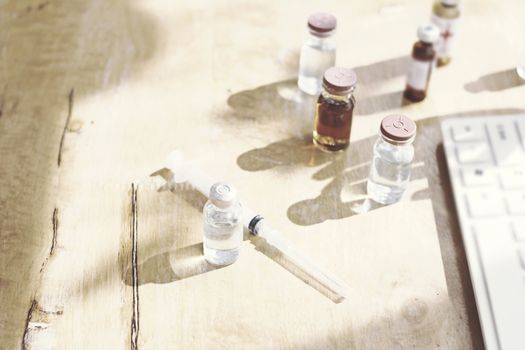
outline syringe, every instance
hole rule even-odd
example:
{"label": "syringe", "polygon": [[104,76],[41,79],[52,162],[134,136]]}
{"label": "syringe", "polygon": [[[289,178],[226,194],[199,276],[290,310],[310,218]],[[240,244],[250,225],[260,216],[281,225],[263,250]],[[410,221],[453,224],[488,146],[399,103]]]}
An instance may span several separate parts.
{"label": "syringe", "polygon": [[[243,209],[243,225],[252,234],[263,238],[272,246],[277,249],[293,264],[299,268],[331,293],[338,296],[337,301],[341,301],[348,296],[348,287],[342,282],[335,277],[323,271],[304,256],[294,249],[285,237],[277,231],[271,228],[263,217],[252,210],[244,206]],[[187,182],[206,197],[209,197],[209,191],[213,184],[217,182],[189,163],[184,161],[181,151],[174,151],[168,157],[167,162],[167,166],[175,175],[175,182]]]}

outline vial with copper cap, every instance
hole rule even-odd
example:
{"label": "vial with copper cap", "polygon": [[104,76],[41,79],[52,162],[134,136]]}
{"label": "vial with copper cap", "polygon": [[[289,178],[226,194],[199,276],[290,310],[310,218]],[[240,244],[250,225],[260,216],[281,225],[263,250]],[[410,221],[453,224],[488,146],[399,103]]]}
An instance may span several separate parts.
{"label": "vial with copper cap", "polygon": [[314,124],[313,137],[314,142],[321,150],[332,152],[344,150],[349,144],[355,100],[353,93],[357,81],[357,77],[354,71],[350,69],[338,67],[332,67],[325,71],[323,79],[323,89],[318,99]]}
{"label": "vial with copper cap", "polygon": [[298,83],[298,87],[304,92],[311,95],[317,95],[321,90],[321,86],[323,74],[328,68],[335,65],[335,57],[336,45],[333,36],[335,32],[337,21],[333,15],[326,13],[314,13],[308,19],[308,25],[309,35],[301,50],[299,66]]}
{"label": "vial with copper cap", "polygon": [[243,237],[242,212],[242,206],[237,200],[237,194],[236,190],[231,184],[224,182],[214,183],[210,190],[209,200],[205,205],[203,210],[204,228],[203,250],[205,259],[211,264],[221,266],[228,265],[236,261],[239,255],[241,242]]}
{"label": "vial with copper cap", "polygon": [[381,123],[380,130],[380,136],[373,148],[373,156],[367,186],[368,197],[381,204],[390,204],[398,201],[402,196],[408,185],[411,169],[411,164],[414,157],[414,149],[412,145],[416,134],[416,124],[410,119],[402,115],[391,115],[384,118]]}
{"label": "vial with copper cap", "polygon": [[438,66],[442,66],[448,64],[451,59],[451,54],[457,30],[460,15],[459,0],[436,0],[433,6],[431,21],[434,24],[440,29],[440,38],[436,44],[437,62]]}
{"label": "vial with copper cap", "polygon": [[413,102],[418,102],[423,100],[426,96],[431,74],[435,64],[435,52],[433,44],[439,39],[439,28],[432,24],[419,26],[417,34],[419,39],[413,47],[411,60],[407,77],[406,87],[404,93],[405,98]]}

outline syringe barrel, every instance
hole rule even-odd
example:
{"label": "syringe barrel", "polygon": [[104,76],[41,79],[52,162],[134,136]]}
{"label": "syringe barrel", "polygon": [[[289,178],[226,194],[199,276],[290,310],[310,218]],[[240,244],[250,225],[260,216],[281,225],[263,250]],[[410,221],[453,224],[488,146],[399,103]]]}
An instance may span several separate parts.
{"label": "syringe barrel", "polygon": [[209,198],[210,190],[213,185],[216,181],[193,168],[194,167],[189,167],[185,169],[184,174],[187,180],[195,189],[201,193],[207,198]]}
{"label": "syringe barrel", "polygon": [[321,285],[326,289],[342,298],[347,298],[349,290],[347,286],[337,278],[322,270],[303,255],[293,248],[284,235],[273,229],[262,219],[256,224],[256,234],[261,237],[266,239],[268,243],[280,251],[287,259]]}

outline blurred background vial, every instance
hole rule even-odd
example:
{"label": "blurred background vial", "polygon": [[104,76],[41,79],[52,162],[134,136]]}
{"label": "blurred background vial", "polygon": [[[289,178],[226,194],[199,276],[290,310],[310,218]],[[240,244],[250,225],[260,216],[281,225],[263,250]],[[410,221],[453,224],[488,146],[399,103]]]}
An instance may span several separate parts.
{"label": "blurred background vial", "polygon": [[308,19],[308,25],[309,35],[301,50],[299,66],[298,87],[304,92],[311,95],[317,95],[321,90],[322,78],[325,70],[335,65],[336,44],[333,35],[335,32],[337,21],[333,15],[326,13],[314,13]]}

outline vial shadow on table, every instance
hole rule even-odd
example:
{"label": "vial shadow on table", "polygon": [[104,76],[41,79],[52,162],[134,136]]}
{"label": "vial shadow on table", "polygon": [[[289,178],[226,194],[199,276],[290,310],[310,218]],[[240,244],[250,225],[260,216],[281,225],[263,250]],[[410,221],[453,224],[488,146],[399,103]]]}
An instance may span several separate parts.
{"label": "vial shadow on table", "polygon": [[486,91],[491,92],[496,92],[501,91],[520,86],[525,84],[525,80],[521,79],[517,73],[515,67],[510,69],[506,70],[488,74],[480,77],[475,81],[470,82],[464,85],[465,90],[472,93],[478,93]]}
{"label": "vial shadow on table", "polygon": [[[316,97],[302,92],[297,86],[297,79],[293,78],[263,85],[255,88],[238,92],[229,96],[227,103],[230,109],[219,116],[223,119],[228,121],[233,119],[246,122],[253,126],[253,122],[259,123],[276,122],[281,123],[282,129],[289,131],[292,136],[300,138],[312,134]],[[385,81],[406,75],[409,61],[409,56],[401,56],[380,61],[367,65],[360,66],[353,68],[358,77],[358,86],[357,93],[361,96],[363,107],[358,106],[362,103],[358,100],[356,114],[371,114],[402,106],[404,102],[400,97],[403,91],[398,91],[376,96],[370,95],[376,85]]]}
{"label": "vial shadow on table", "polygon": [[354,68],[358,78],[358,85],[355,93],[357,102],[354,115],[369,115],[377,113],[384,112],[411,104],[411,102],[403,98],[404,81],[399,87],[399,91],[393,91],[380,94],[375,94],[381,84],[389,80],[395,79],[406,75],[409,67],[409,56],[400,56],[397,57]]}
{"label": "vial shadow on table", "polygon": [[219,116],[226,121],[234,119],[238,121],[250,123],[251,126],[261,123],[278,122],[282,124],[282,129],[300,137],[310,132],[313,125],[313,120],[312,116],[314,112],[315,102],[317,97],[303,93],[297,86],[296,79],[290,79],[260,86],[254,89],[246,90],[232,94],[228,99],[227,102],[230,109]]}
{"label": "vial shadow on table", "polygon": [[406,75],[409,67],[409,56],[405,55],[384,60],[372,63],[373,64],[358,66],[353,68],[358,78],[358,85],[369,86],[402,76]]}
{"label": "vial shadow on table", "polygon": [[398,78],[407,74],[409,67],[409,56],[402,56],[373,63],[369,65],[359,66],[352,69],[356,74],[358,83],[355,94],[357,102],[354,115],[368,115],[399,108],[412,103],[403,98],[403,90],[405,86],[402,82],[398,91],[389,92],[381,94],[376,93],[380,90],[382,84],[389,80]]}
{"label": "vial shadow on table", "polygon": [[409,105],[413,103],[403,97],[403,90],[382,94],[371,96],[367,96],[359,97],[359,90],[357,90],[356,95],[357,102],[356,107],[354,114],[355,116],[364,115],[369,115],[384,112],[402,107]]}
{"label": "vial shadow on table", "polygon": [[[141,285],[150,283],[157,284],[165,284],[181,280],[219,269],[224,267],[210,264],[205,260],[203,254],[202,243],[198,243],[192,245],[159,254],[149,258],[142,263],[138,265],[138,284]],[[131,267],[126,272],[124,280],[127,285],[132,285]]]}
{"label": "vial shadow on table", "polygon": [[[302,166],[313,167],[332,162],[337,159],[344,160],[344,153],[336,154],[331,154],[321,151],[312,144],[311,129],[309,134],[298,137],[292,137],[268,144],[267,146],[250,150],[238,156],[237,161],[238,166],[243,170],[252,172],[273,169],[281,170],[293,166]],[[402,91],[368,98],[356,105],[356,114],[371,114],[405,105],[409,103],[402,97]],[[358,143],[352,147],[360,147]]]}
{"label": "vial shadow on table", "polygon": [[[378,136],[374,136],[365,139],[352,142],[349,148],[343,152],[335,154],[322,153],[318,158],[312,157],[313,147],[310,139],[287,139],[272,143],[263,148],[251,150],[239,156],[237,162],[242,169],[250,171],[257,171],[292,166],[324,165],[312,176],[312,180],[321,181],[332,179],[321,191],[318,196],[300,201],[290,205],[287,211],[288,218],[297,225],[306,226],[317,224],[329,220],[335,220],[345,218],[373,210],[384,206],[367,199],[366,187],[373,147]],[[426,177],[425,168],[428,155],[427,142],[428,137],[417,137],[414,144],[415,150],[414,164],[411,177],[411,181]],[[440,130],[434,126],[430,128],[426,125],[429,121],[417,121],[420,136],[428,132],[440,135]],[[422,200],[430,198],[429,189],[423,189],[412,194],[410,200]],[[298,145],[295,149],[286,153],[289,147]],[[343,196],[349,200],[342,200]],[[315,160],[310,162],[311,157]]]}
{"label": "vial shadow on table", "polygon": [[316,166],[324,164],[333,160],[334,156],[325,152],[323,152],[313,145],[310,134],[309,136],[300,138],[290,138],[271,143],[265,147],[253,149],[240,155],[237,159],[238,166],[243,170],[252,172],[261,171],[272,169],[281,169],[292,166]]}
{"label": "vial shadow on table", "polygon": [[[241,169],[248,171],[261,171],[271,169],[278,171],[293,166],[302,166],[306,167],[324,165],[311,177],[317,181],[332,180],[324,187],[319,196],[298,202],[290,206],[287,211],[288,218],[295,224],[306,226],[323,222],[327,220],[334,220],[348,217],[379,208],[383,206],[366,198],[366,183],[368,176],[373,146],[378,136],[374,136],[358,141],[352,142],[349,148],[343,152],[332,154],[320,151],[313,145],[311,137],[298,139],[291,138],[272,143],[262,148],[257,148],[241,154],[237,159],[237,163]],[[412,173],[412,180],[424,177],[424,171],[422,167],[415,166]],[[428,191],[422,190],[413,194],[413,200],[428,199]],[[344,202],[341,198],[343,192],[348,197],[353,199]],[[414,162],[419,162],[420,156],[416,150],[416,158]],[[415,148],[419,144],[416,138]]]}
{"label": "vial shadow on table", "polygon": [[[287,215],[290,220],[297,225],[306,226],[318,224],[328,220],[337,220],[365,213],[386,206],[370,200],[367,195],[367,188],[366,188],[370,165],[370,162],[365,162],[332,176],[332,180],[323,188],[317,197],[303,200],[295,203],[290,206],[287,211]],[[425,174],[423,165],[417,165],[412,168],[411,181],[424,178]],[[429,198],[428,190],[424,189],[415,193],[409,200],[420,200]],[[350,198],[346,202],[341,198],[344,196]],[[374,144],[372,141],[370,147]]]}

